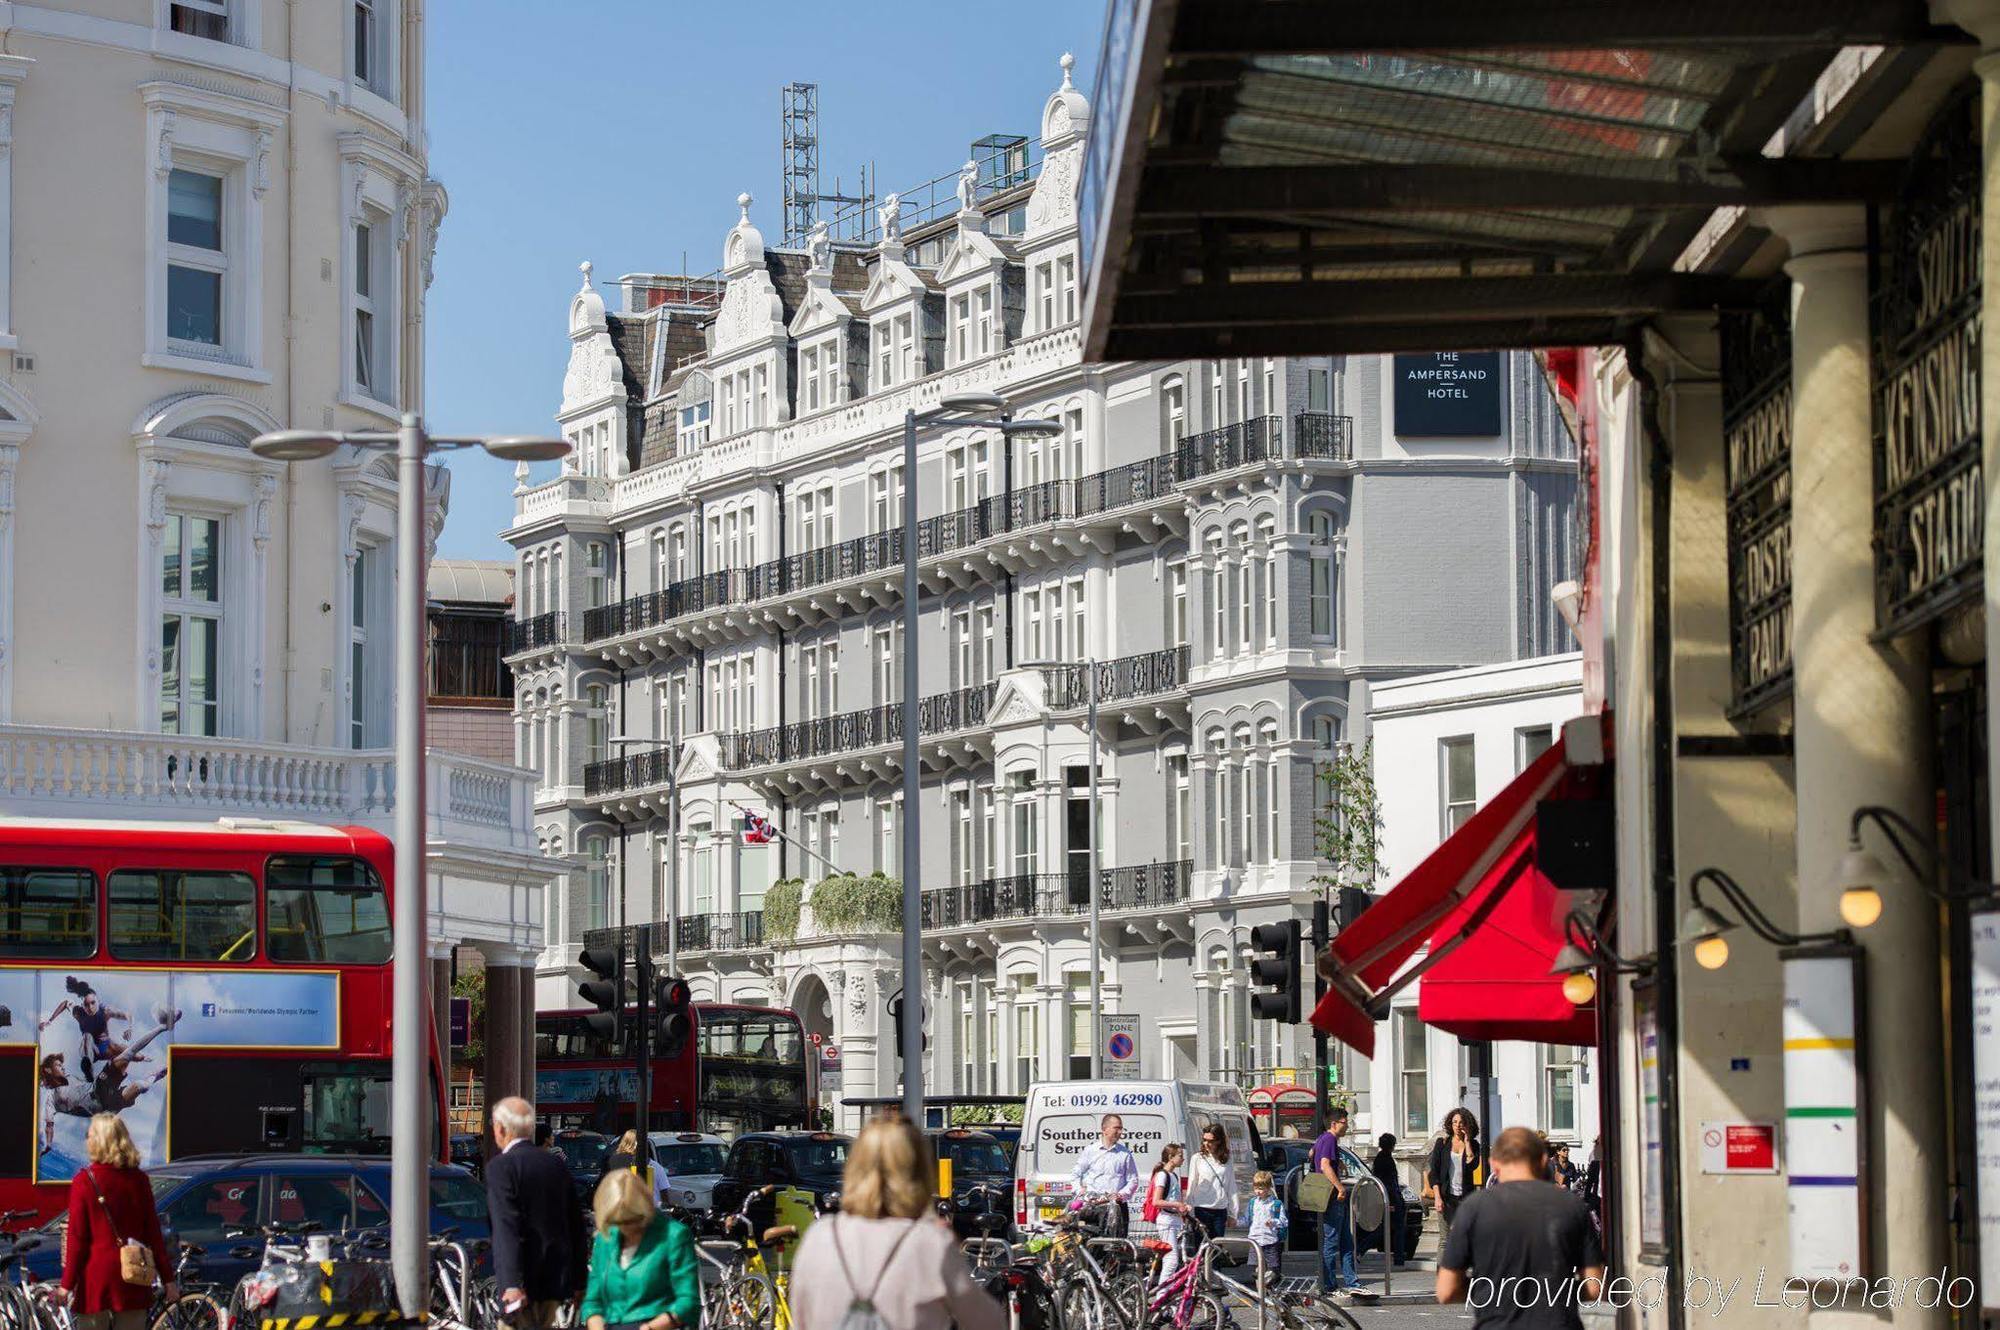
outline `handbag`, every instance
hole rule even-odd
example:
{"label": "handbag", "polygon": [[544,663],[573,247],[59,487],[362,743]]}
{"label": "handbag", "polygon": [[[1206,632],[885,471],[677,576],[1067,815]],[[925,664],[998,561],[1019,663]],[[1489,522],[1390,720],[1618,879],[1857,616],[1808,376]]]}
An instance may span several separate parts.
{"label": "handbag", "polygon": [[1333,1184],[1323,1173],[1317,1170],[1301,1174],[1296,1185],[1297,1207],[1302,1210],[1317,1213],[1324,1213],[1333,1197]]}
{"label": "handbag", "polygon": [[121,1237],[109,1206],[98,1185],[91,1168],[87,1165],[83,1172],[105,1213],[114,1238],[119,1244],[120,1277],[125,1283],[150,1288],[156,1280],[157,1271],[153,1251],[143,1243]]}

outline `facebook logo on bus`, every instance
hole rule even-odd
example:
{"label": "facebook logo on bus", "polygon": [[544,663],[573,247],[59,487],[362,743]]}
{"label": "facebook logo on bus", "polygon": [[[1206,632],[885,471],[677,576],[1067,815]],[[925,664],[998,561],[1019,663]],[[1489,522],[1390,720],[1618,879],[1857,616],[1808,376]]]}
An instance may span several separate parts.
{"label": "facebook logo on bus", "polygon": [[211,1002],[204,1002],[201,1006],[201,1013],[203,1017],[212,1018],[218,1015],[219,1008],[217,1003]]}

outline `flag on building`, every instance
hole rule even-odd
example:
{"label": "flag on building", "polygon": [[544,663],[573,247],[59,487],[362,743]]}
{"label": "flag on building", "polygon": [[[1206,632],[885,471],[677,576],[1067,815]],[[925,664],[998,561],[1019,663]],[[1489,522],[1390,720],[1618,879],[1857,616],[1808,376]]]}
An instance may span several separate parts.
{"label": "flag on building", "polygon": [[768,845],[777,838],[777,831],[773,824],[761,815],[755,812],[746,811],[743,815],[741,841],[744,846]]}

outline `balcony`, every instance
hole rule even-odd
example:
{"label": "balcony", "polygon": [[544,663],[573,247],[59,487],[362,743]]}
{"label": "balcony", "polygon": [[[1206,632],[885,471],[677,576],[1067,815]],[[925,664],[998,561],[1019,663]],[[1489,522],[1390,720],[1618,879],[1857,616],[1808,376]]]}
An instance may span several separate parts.
{"label": "balcony", "polygon": [[1347,416],[1316,412],[1303,412],[1295,416],[1292,451],[1294,456],[1302,459],[1344,461],[1353,461],[1352,418]]}
{"label": "balcony", "polygon": [[[1088,869],[1073,872],[1019,875],[924,891],[921,906],[922,926],[927,929],[949,928],[1009,920],[1076,916],[1089,913]],[[1154,910],[1189,899],[1192,871],[1191,861],[1179,860],[1100,870],[1099,903],[1101,911]]]}
{"label": "balcony", "polygon": [[[724,769],[734,770],[835,757],[900,742],[903,732],[901,705],[891,704],[754,731],[721,736],[721,762]],[[986,684],[925,697],[918,702],[920,736],[942,735],[982,725],[994,696],[997,686]]]}
{"label": "balcony", "polygon": [[676,939],[678,951],[685,953],[723,951],[762,947],[765,942],[762,910],[733,913],[710,913],[680,916],[676,923]]}
{"label": "balcony", "polygon": [[667,785],[671,782],[679,751],[678,745],[666,744],[661,747],[587,764],[584,770],[584,792],[586,800],[610,797],[628,792]]}
{"label": "balcony", "polygon": [[531,651],[546,650],[558,646],[564,637],[566,629],[564,612],[558,610],[546,612],[527,619],[508,621],[506,653],[511,656]]}
{"label": "balcony", "polygon": [[863,536],[760,564],[749,570],[748,598],[758,600],[838,582],[901,565],[902,533],[900,529]]}
{"label": "balcony", "polygon": [[1187,686],[1190,663],[1190,648],[1184,645],[1095,663],[1065,664],[1044,668],[1046,706],[1053,711],[1086,706],[1090,699],[1090,672],[1095,669],[1097,697],[1101,705],[1176,691]]}
{"label": "balcony", "polygon": [[[0,813],[20,816],[210,820],[224,816],[365,825],[388,833],[395,800],[395,767],[391,753],[381,749],[322,749],[282,743],[136,732],[0,724]],[[434,749],[426,751],[427,835],[432,841],[515,854],[534,854],[531,823],[534,774],[526,770]]]}
{"label": "balcony", "polygon": [[747,600],[748,570],[735,569],[700,575],[671,584],[662,591],[644,593],[614,604],[586,611],[584,619],[584,641],[591,642],[657,627],[669,621],[710,609]]}

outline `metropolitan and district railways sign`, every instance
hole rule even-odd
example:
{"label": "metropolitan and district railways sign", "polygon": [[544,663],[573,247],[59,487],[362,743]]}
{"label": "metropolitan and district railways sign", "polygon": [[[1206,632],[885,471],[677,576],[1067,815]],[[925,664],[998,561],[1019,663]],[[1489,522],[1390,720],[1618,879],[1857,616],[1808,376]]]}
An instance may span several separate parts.
{"label": "metropolitan and district railways sign", "polygon": [[1747,713],[1789,692],[1792,680],[1792,537],[1790,501],[1793,403],[1789,325],[1790,280],[1780,277],[1754,309],[1724,316],[1722,331],[1732,674],[1735,714]]}
{"label": "metropolitan and district railways sign", "polygon": [[1886,633],[1901,633],[1931,621],[1979,591],[1983,562],[1981,430],[1980,144],[1976,95],[1960,95],[1941,112],[1913,158],[1905,188],[1886,221],[1876,275],[1875,409],[1876,571],[1879,628]]}

